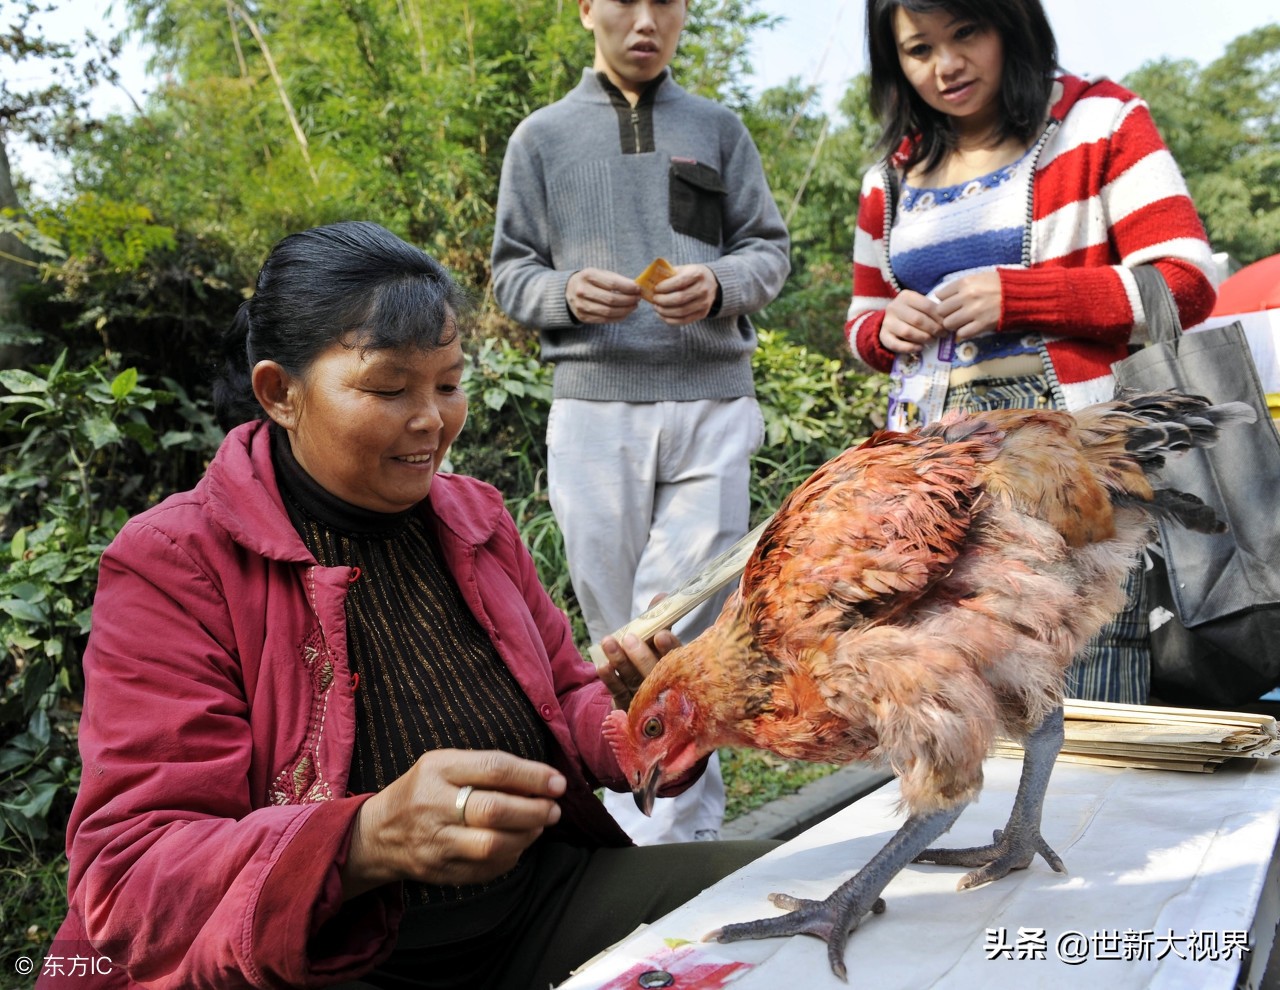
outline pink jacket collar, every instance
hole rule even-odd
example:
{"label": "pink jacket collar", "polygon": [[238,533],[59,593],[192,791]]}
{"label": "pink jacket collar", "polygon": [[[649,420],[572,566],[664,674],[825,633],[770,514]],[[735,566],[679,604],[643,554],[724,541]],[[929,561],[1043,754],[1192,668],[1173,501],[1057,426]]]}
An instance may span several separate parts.
{"label": "pink jacket collar", "polygon": [[[205,502],[210,515],[240,546],[270,559],[307,564],[316,564],[290,521],[277,484],[270,449],[269,422],[260,419],[234,428],[220,447],[196,491],[207,495]],[[481,546],[495,534],[504,510],[500,494],[489,486],[462,484],[451,474],[436,475],[424,508],[463,545]]]}

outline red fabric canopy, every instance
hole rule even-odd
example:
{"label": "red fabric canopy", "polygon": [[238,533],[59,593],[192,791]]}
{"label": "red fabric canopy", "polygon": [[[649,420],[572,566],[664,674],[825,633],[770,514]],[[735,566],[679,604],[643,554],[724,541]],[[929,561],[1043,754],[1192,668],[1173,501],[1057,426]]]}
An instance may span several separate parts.
{"label": "red fabric canopy", "polygon": [[1280,309],[1280,253],[1260,260],[1244,267],[1223,281],[1219,287],[1217,300],[1211,315],[1220,316],[1271,309]]}

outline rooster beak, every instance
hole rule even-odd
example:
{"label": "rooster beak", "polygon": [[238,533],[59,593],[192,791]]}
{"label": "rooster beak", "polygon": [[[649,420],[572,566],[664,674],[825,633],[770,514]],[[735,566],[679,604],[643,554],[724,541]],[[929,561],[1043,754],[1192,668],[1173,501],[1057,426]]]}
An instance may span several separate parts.
{"label": "rooster beak", "polygon": [[654,765],[649,772],[647,779],[633,790],[633,798],[638,809],[646,816],[651,816],[654,804],[661,771],[660,766]]}

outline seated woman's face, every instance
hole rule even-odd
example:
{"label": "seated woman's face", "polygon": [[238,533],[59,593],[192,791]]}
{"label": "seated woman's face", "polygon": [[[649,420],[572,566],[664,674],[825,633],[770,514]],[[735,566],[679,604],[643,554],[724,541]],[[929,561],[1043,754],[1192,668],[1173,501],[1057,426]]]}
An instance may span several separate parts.
{"label": "seated woman's face", "polygon": [[329,492],[354,505],[380,512],[398,512],[411,507],[427,496],[436,472],[465,421],[468,401],[460,386],[464,360],[459,334],[452,342],[431,351],[414,348],[366,350],[336,342],[316,359],[296,387],[300,389],[297,415],[289,431],[294,455],[309,475]]}

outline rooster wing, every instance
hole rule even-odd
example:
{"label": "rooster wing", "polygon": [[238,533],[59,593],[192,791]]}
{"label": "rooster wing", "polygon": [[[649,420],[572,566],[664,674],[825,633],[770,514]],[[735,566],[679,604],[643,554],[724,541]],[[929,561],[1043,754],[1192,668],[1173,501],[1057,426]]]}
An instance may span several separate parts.
{"label": "rooster wing", "polygon": [[771,656],[796,655],[825,641],[830,636],[871,622],[884,623],[909,610],[941,575],[953,567],[966,541],[979,499],[982,463],[993,451],[980,442],[880,432],[864,445],[849,449],[828,462],[784,500],[747,563],[740,585],[742,606],[757,650]]}

